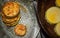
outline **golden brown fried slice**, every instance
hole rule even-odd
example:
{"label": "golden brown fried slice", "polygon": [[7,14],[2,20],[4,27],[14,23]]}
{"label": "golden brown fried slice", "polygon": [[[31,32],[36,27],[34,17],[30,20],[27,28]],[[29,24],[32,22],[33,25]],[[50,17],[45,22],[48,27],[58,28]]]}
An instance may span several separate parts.
{"label": "golden brown fried slice", "polygon": [[6,23],[11,23],[17,20],[20,16],[20,14],[17,16],[13,18],[8,18],[4,16],[6,15],[2,14],[2,21]]}
{"label": "golden brown fried slice", "polygon": [[14,30],[15,34],[20,36],[24,36],[26,33],[26,26],[23,25],[23,24],[20,24],[16,25],[16,26]]}
{"label": "golden brown fried slice", "polygon": [[7,2],[3,5],[3,9],[2,10],[4,14],[8,17],[12,17],[17,16],[18,12],[19,14],[20,8],[20,7],[18,3],[16,2]]}
{"label": "golden brown fried slice", "polygon": [[19,23],[17,22],[20,20],[20,16],[19,16],[16,21],[14,21],[10,23],[5,23],[4,21],[5,25],[10,26],[14,26]]}

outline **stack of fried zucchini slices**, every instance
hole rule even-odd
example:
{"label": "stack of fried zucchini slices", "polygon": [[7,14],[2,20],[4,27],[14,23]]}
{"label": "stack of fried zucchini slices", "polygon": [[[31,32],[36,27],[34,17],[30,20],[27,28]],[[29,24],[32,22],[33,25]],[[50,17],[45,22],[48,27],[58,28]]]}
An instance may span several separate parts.
{"label": "stack of fried zucchini slices", "polygon": [[16,2],[7,2],[3,5],[2,12],[2,21],[3,21],[5,25],[9,26],[13,26],[17,24],[20,18],[20,7],[18,3]]}

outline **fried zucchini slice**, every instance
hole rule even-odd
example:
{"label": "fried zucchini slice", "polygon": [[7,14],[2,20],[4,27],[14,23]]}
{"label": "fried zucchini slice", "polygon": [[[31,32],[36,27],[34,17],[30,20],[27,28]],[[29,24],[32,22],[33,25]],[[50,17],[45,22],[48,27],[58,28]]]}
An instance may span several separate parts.
{"label": "fried zucchini slice", "polygon": [[3,9],[2,10],[4,14],[8,17],[12,17],[17,16],[20,10],[20,5],[16,2],[7,2],[3,5]]}

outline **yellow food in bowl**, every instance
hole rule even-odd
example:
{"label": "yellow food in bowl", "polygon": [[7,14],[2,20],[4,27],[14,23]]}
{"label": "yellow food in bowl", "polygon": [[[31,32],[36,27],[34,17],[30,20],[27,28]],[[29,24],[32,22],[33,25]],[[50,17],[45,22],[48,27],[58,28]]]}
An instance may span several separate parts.
{"label": "yellow food in bowl", "polygon": [[48,9],[45,14],[45,19],[46,17],[47,22],[51,24],[51,23],[54,24],[60,22],[60,8],[56,7],[52,7]]}
{"label": "yellow food in bowl", "polygon": [[56,2],[55,2],[57,6],[59,6],[60,8],[60,0],[56,0]]}
{"label": "yellow food in bowl", "polygon": [[55,26],[54,30],[59,37],[60,35],[60,23],[59,23]]}

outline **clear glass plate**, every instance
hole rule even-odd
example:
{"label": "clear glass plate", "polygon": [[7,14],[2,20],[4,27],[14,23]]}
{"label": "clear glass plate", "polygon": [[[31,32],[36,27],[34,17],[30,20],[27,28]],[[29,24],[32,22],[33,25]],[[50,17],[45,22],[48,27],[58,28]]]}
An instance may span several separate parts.
{"label": "clear glass plate", "polygon": [[21,19],[20,19],[18,24],[23,24],[27,27],[27,31],[26,35],[22,37],[20,36],[15,35],[14,31],[14,27],[16,26],[8,28],[2,21],[2,18],[0,16],[1,21],[1,25],[3,28],[6,34],[9,35],[10,38],[34,38],[35,32],[36,31],[39,32],[36,30],[35,29],[35,27],[38,27],[38,25],[35,13],[34,7],[32,1],[27,2],[29,1],[27,0],[5,0],[0,4],[3,5],[5,3],[3,2],[14,1],[19,2],[21,6],[23,6],[26,10],[25,12],[24,9],[20,8],[20,13]]}

